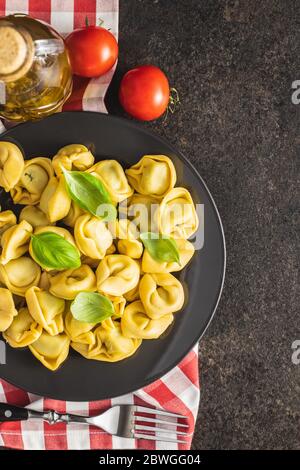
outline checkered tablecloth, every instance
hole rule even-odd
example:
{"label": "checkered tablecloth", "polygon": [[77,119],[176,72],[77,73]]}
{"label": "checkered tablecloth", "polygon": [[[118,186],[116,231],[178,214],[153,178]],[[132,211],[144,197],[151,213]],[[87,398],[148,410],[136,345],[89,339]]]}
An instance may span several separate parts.
{"label": "checkered tablecloth", "polygon": [[[132,393],[109,400],[89,402],[68,402],[54,400],[37,396],[15,387],[0,379],[0,401],[27,407],[37,410],[54,409],[59,412],[67,412],[88,415],[95,414],[117,404],[137,404],[163,409],[188,416],[189,432],[193,432],[199,405],[200,394],[198,370],[198,347],[196,346],[181,363],[160,379],[144,388]],[[174,444],[142,440],[127,439],[111,436],[97,428],[74,424],[66,425],[62,423],[50,426],[46,423],[33,420],[22,422],[0,424],[0,445],[20,449],[44,449],[48,450],[95,449],[188,449],[191,445]],[[64,35],[76,28],[84,25],[86,15],[90,24],[96,24],[100,18],[104,21],[104,27],[109,28],[113,34],[118,35],[118,0],[0,0],[0,15],[19,12],[26,13],[51,24],[58,31]],[[92,79],[75,77],[73,94],[63,108],[67,110],[89,110],[101,112],[107,112],[104,102],[104,97],[114,72],[112,69],[104,76]],[[0,132],[6,129],[3,124]]]}

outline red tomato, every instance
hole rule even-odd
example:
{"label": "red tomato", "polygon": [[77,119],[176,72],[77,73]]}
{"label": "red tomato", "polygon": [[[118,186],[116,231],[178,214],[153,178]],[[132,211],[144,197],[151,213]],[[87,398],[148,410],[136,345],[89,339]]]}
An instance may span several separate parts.
{"label": "red tomato", "polygon": [[86,26],[86,27],[78,29],[69,34],[65,40],[69,53],[70,60],[72,68],[74,74],[86,77],[96,77],[104,74],[112,68],[116,61],[118,56],[118,45],[114,36],[107,30],[101,27],[95,26]]}
{"label": "red tomato", "polygon": [[158,67],[150,65],[143,65],[128,71],[124,76],[121,82],[119,93],[119,99],[122,106],[128,114],[140,120],[149,121],[157,118],[163,114],[168,107],[170,92],[168,80],[166,76]]}

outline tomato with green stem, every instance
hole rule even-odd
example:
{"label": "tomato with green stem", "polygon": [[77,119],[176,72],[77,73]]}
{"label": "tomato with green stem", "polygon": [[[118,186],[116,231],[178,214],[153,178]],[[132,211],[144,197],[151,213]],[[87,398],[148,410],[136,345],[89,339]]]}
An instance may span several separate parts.
{"label": "tomato with green stem", "polygon": [[71,66],[74,74],[85,77],[95,77],[103,75],[111,69],[115,63],[118,57],[118,44],[112,33],[106,29],[100,26],[96,26],[89,25],[86,18],[86,26],[75,30],[66,37],[65,42],[68,50]]}
{"label": "tomato with green stem", "polygon": [[119,99],[122,106],[126,112],[135,118],[140,120],[147,121],[153,120],[159,117],[168,110],[173,113],[177,104],[179,104],[179,97],[176,89],[170,88],[168,80],[165,74],[158,67],[151,65],[142,65],[127,72],[122,79],[119,91]]}

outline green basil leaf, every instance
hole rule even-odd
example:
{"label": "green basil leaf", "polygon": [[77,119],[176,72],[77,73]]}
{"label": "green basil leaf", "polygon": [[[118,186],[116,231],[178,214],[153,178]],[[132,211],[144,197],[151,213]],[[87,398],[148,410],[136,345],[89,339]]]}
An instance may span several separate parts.
{"label": "green basil leaf", "polygon": [[80,258],[80,254],[77,248],[58,234],[49,231],[34,235],[31,235],[31,244],[33,259],[42,267],[47,269],[64,270],[62,269],[76,268],[80,267],[81,263]]}
{"label": "green basil leaf", "polygon": [[117,215],[115,206],[113,205],[109,194],[101,181],[89,173],[77,171],[68,171],[61,167],[65,178],[67,188],[70,196],[80,207],[93,215],[106,221],[115,220]]}
{"label": "green basil leaf", "polygon": [[76,320],[84,322],[93,323],[97,323],[101,322],[110,317],[115,313],[113,305],[111,301],[106,297],[98,293],[80,292],[76,297],[72,303],[70,309],[73,316]]}
{"label": "green basil leaf", "polygon": [[153,259],[159,262],[176,262],[180,265],[180,260],[178,248],[176,241],[168,236],[150,232],[141,233],[140,237],[145,247]]}

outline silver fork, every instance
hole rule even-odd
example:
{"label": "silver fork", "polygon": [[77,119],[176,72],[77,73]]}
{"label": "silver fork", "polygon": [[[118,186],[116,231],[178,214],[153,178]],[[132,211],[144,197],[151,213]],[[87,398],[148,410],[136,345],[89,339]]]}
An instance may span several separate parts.
{"label": "silver fork", "polygon": [[187,424],[187,417],[157,409],[133,405],[120,405],[114,406],[101,414],[89,417],[66,413],[62,414],[52,410],[42,412],[15,406],[4,403],[0,403],[0,422],[15,421],[19,421],[31,419],[38,419],[46,421],[50,424],[63,423],[80,423],[86,425],[93,425],[112,435],[127,438],[131,438],[187,444],[184,439],[192,434],[186,432]]}

